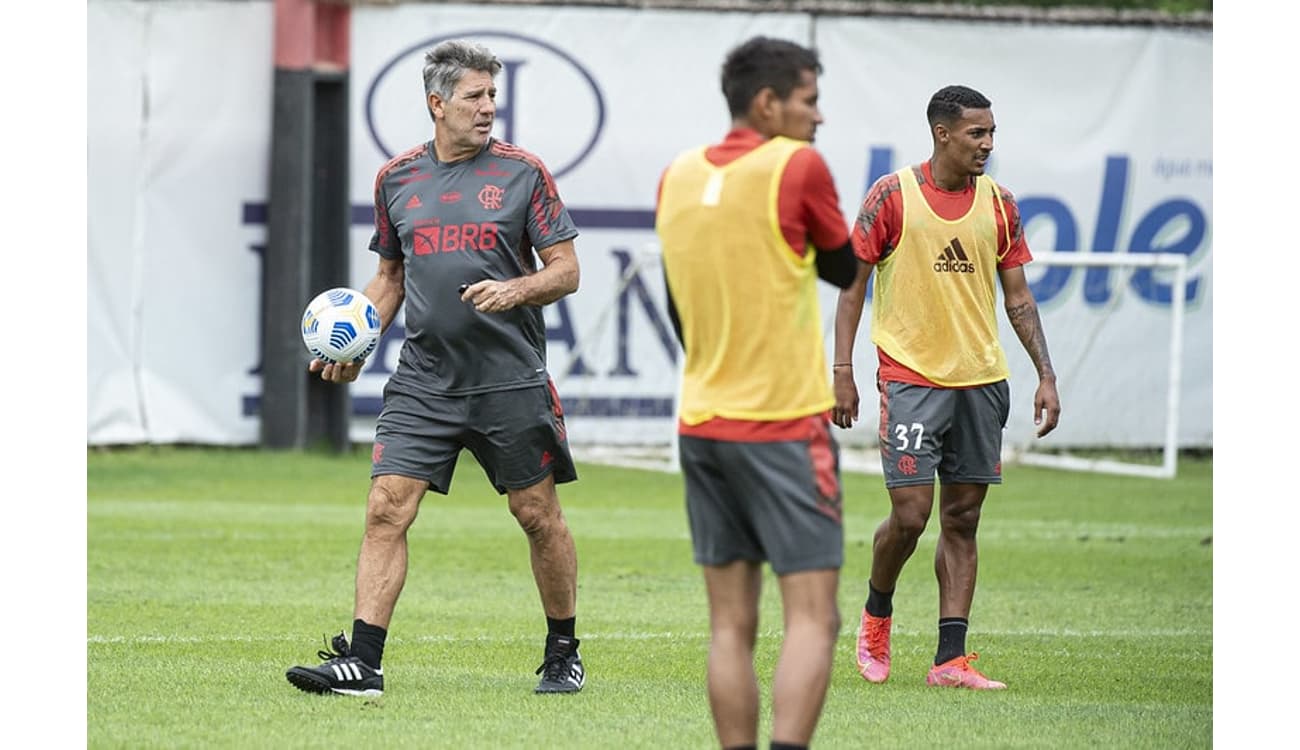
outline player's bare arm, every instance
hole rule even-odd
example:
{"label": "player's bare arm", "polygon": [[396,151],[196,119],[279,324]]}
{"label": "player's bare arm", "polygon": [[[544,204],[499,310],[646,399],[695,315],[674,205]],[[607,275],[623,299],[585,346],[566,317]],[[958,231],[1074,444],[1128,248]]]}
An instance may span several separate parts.
{"label": "player's bare arm", "polygon": [[864,305],[866,290],[874,265],[859,261],[856,276],[852,284],[839,292],[836,312],[834,336],[834,357],[832,365],[833,389],[835,404],[832,410],[832,421],[839,427],[850,428],[859,415],[859,397],[852,366],[854,346]]}
{"label": "player's bare arm", "polygon": [[396,316],[405,297],[405,267],[403,258],[390,259],[381,257],[376,273],[363,291],[374,304],[381,317],[381,330],[386,332]]}
{"label": "player's bare arm", "polygon": [[1034,423],[1038,425],[1037,436],[1042,438],[1058,425],[1060,411],[1059,397],[1056,386],[1056,376],[1053,368],[1036,302],[1030,290],[1022,267],[999,270],[1008,319],[1035,367],[1040,381],[1034,397]]}
{"label": "player's bare arm", "polygon": [[[381,318],[381,332],[386,332],[393,321],[404,299],[405,291],[404,281],[405,275],[405,267],[403,258],[390,259],[381,257],[376,273],[365,288],[363,294],[373,303]],[[347,383],[355,381],[365,364],[364,360],[343,364],[327,364],[314,358],[309,365],[309,372],[319,372],[323,380],[336,383]]]}
{"label": "player's bare arm", "polygon": [[504,281],[484,280],[470,285],[461,296],[462,300],[472,303],[477,311],[487,313],[502,312],[524,305],[546,305],[578,290],[580,275],[579,267],[573,240],[567,240],[537,251],[544,267],[535,273]]}

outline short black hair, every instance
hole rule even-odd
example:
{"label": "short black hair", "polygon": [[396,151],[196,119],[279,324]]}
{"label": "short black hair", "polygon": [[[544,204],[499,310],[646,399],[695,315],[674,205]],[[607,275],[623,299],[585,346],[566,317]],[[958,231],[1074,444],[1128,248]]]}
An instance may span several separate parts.
{"label": "short black hair", "polygon": [[721,87],[731,115],[735,117],[746,113],[753,98],[765,87],[771,87],[779,98],[786,99],[800,82],[802,71],[812,71],[815,75],[823,72],[817,51],[786,40],[757,36],[732,49],[725,58],[721,71]]}
{"label": "short black hair", "polygon": [[931,127],[940,122],[950,124],[960,118],[963,109],[987,109],[991,107],[991,101],[978,91],[962,85],[950,85],[942,88],[931,97],[926,112],[927,118]]}

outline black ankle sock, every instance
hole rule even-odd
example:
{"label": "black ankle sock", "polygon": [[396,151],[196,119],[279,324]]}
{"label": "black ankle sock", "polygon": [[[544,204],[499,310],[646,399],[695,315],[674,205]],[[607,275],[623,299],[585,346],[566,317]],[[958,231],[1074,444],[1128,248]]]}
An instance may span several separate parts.
{"label": "black ankle sock", "polygon": [[723,750],[756,750],[756,745],[752,744],[748,744],[742,745],[731,746],[723,748]]}
{"label": "black ankle sock", "polygon": [[869,594],[865,604],[865,608],[868,613],[875,617],[888,617],[892,616],[892,601],[893,591],[886,593],[879,591],[869,583]]}
{"label": "black ankle sock", "polygon": [[558,619],[547,617],[547,626],[549,635],[557,635],[571,637],[575,637],[575,625],[576,617],[572,617],[563,619]]}
{"label": "black ankle sock", "polygon": [[933,664],[938,665],[957,657],[966,654],[965,646],[968,623],[967,618],[940,618],[938,624],[939,634],[938,649]]}
{"label": "black ankle sock", "polygon": [[353,626],[353,633],[351,647],[352,653],[373,669],[380,669],[387,633],[386,629],[366,623],[359,619],[355,619]]}
{"label": "black ankle sock", "polygon": [[808,746],[797,744],[772,741],[770,744],[770,750],[807,750]]}

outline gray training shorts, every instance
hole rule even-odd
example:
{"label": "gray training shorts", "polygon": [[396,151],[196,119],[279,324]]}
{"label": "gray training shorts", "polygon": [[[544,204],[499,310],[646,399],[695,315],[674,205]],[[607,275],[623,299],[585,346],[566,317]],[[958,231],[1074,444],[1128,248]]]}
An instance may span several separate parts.
{"label": "gray training shorts", "polygon": [[529,487],[553,473],[557,484],[574,481],[577,477],[568,445],[562,405],[550,379],[545,384],[519,389],[460,396],[417,394],[385,386],[383,407],[377,423],[372,459],[372,477],[392,474],[428,480],[432,491],[447,495],[461,449],[469,449],[498,493]]}
{"label": "gray training shorts", "polygon": [[937,388],[898,382],[880,382],[880,455],[886,488],[931,484],[937,474],[941,483],[1001,484],[1001,439],[1009,413],[1009,384],[1003,381],[967,388]]}
{"label": "gray training shorts", "polygon": [[679,439],[680,459],[686,487],[686,504],[696,564],[709,566],[723,565],[739,560],[757,562],[768,561],[777,576],[809,570],[841,568],[843,559],[842,500],[838,448],[827,426],[822,435],[810,440],[771,442],[733,442],[682,435]]}

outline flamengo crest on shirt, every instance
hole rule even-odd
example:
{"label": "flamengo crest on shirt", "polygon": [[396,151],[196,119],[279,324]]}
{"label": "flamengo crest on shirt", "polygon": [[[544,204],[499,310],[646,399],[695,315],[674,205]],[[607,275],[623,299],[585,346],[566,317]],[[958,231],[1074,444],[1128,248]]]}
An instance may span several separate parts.
{"label": "flamengo crest on shirt", "polygon": [[502,208],[504,195],[504,191],[500,187],[490,184],[486,184],[479,192],[477,196],[480,203],[485,210],[496,210]]}

